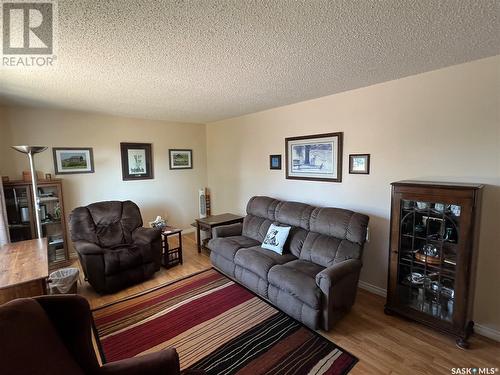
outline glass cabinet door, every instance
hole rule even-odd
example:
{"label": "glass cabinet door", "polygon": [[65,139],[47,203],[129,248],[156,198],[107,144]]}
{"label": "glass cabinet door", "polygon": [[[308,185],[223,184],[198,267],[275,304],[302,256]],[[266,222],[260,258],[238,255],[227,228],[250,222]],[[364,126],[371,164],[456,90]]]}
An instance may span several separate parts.
{"label": "glass cabinet door", "polygon": [[451,322],[453,318],[455,295],[458,242],[460,242],[459,233],[461,210],[461,205],[442,202],[411,200],[402,199],[400,206],[398,266],[397,287],[396,291],[399,302],[406,306],[444,321]]}
{"label": "glass cabinet door", "polygon": [[40,217],[42,225],[42,233],[43,237],[47,237],[48,243],[48,255],[49,263],[52,263],[67,260],[65,245],[64,241],[65,237],[62,213],[62,205],[60,193],[57,185],[44,185],[38,187],[38,193],[40,201]]}
{"label": "glass cabinet door", "polygon": [[10,238],[12,242],[15,242],[27,240],[34,238],[34,225],[32,211],[31,197],[29,188],[25,186],[15,187],[17,186],[4,186],[4,195],[5,199],[8,223]]}

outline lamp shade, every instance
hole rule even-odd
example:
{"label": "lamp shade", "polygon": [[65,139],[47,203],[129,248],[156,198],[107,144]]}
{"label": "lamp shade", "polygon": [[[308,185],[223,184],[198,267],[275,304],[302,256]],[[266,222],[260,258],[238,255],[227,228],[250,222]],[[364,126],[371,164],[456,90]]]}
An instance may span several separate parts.
{"label": "lamp shade", "polygon": [[24,145],[20,145],[18,146],[12,146],[12,148],[18,151],[26,154],[30,153],[33,154],[42,152],[46,150],[48,148],[44,146],[32,146]]}

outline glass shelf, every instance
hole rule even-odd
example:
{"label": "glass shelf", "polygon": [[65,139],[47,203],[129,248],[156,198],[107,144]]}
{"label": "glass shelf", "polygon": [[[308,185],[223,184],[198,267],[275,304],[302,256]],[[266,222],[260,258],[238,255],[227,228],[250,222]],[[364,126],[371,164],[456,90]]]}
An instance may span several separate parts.
{"label": "glass shelf", "polygon": [[397,292],[400,302],[410,308],[448,322],[452,321],[454,308],[454,296],[457,252],[459,240],[459,231],[461,207],[441,202],[406,200],[401,200],[399,249],[398,254],[398,275]]}

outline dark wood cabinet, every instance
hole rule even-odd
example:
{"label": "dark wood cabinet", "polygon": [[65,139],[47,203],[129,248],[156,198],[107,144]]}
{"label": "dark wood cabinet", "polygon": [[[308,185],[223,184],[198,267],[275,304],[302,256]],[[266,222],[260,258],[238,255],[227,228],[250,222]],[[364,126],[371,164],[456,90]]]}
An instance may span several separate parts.
{"label": "dark wood cabinet", "polygon": [[[62,180],[56,179],[51,180],[38,180],[38,191],[40,202],[40,213],[43,236],[47,238],[48,245],[47,248],[49,265],[53,268],[66,265],[69,260],[69,256],[66,235],[66,226],[63,199]],[[9,231],[11,242],[24,241],[36,238],[34,207],[35,207],[32,197],[32,188],[31,181],[10,181],[3,184]]]}
{"label": "dark wood cabinet", "polygon": [[418,181],[399,181],[392,184],[391,221],[387,299],[385,310],[387,314],[396,313],[404,316],[456,337],[457,346],[468,348],[467,340],[473,329],[472,314],[477,257],[481,195],[483,186],[478,184],[438,183]]}

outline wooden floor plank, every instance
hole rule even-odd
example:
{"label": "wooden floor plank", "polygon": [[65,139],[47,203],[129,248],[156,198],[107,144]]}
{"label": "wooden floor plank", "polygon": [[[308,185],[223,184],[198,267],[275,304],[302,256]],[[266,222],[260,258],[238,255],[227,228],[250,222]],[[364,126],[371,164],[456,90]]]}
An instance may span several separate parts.
{"label": "wooden floor plank", "polygon": [[[354,367],[350,374],[451,374],[452,367],[500,367],[500,343],[475,334],[470,340],[471,348],[467,351],[456,347],[452,338],[433,331],[426,327],[396,316],[386,316],[383,311],[385,299],[360,288],[353,310],[329,332],[319,332],[343,348],[359,358],[360,362]],[[88,283],[84,282],[82,273],[80,277],[79,294],[86,297],[93,308],[101,306],[189,275],[211,267],[207,253],[198,254],[193,233],[183,236],[184,254],[184,263],[167,270],[163,268],[152,279],[114,294],[101,296],[94,292]],[[74,265],[79,266],[77,261]]]}

